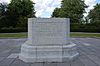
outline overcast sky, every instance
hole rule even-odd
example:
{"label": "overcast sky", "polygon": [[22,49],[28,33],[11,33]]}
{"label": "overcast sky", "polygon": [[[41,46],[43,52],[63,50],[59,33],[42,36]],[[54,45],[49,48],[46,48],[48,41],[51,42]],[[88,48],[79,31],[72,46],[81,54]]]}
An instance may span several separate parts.
{"label": "overcast sky", "polygon": [[[33,1],[37,4],[35,4],[36,16],[38,17],[42,17],[49,18],[51,15],[53,11],[56,7],[60,7],[61,1],[62,0],[31,0]],[[88,6],[89,4],[89,8],[85,10],[88,12],[89,12],[90,9],[93,9],[93,7],[96,3],[100,3],[100,0],[85,0],[85,2]],[[0,0],[0,2],[5,2],[9,3],[11,1],[9,0]],[[86,16],[88,14],[83,14]]]}

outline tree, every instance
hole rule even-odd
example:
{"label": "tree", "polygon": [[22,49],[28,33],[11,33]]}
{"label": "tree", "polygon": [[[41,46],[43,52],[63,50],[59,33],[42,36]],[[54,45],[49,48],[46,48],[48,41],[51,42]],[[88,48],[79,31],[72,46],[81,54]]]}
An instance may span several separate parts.
{"label": "tree", "polygon": [[6,18],[6,12],[8,4],[6,3],[0,3],[0,28],[4,27],[5,26],[6,26],[7,19]]}
{"label": "tree", "polygon": [[94,7],[94,9],[90,10],[89,15],[88,16],[90,20],[90,24],[94,26],[98,29],[98,32],[100,32],[100,4],[97,3]]}
{"label": "tree", "polygon": [[59,17],[60,15],[59,16],[60,8],[56,8],[53,13],[52,16],[53,17]]}
{"label": "tree", "polygon": [[6,12],[7,7],[7,3],[0,3],[0,16],[4,16]]}
{"label": "tree", "polygon": [[[62,17],[66,18],[70,18],[72,23],[79,23],[83,17],[83,13],[85,12],[85,8],[87,7],[83,0],[62,0],[61,6],[62,7],[58,9],[56,8],[53,13],[52,16],[55,17],[57,16],[58,18],[58,14],[60,18],[61,17],[64,18]],[[55,14],[56,12],[56,16]]]}
{"label": "tree", "polygon": [[31,0],[11,0],[11,2],[8,6],[7,13],[8,21],[9,19],[8,25],[14,27],[27,27],[27,18],[31,17],[35,17],[34,4]]}
{"label": "tree", "polygon": [[100,24],[100,4],[97,3],[95,7],[94,5],[94,9],[90,10],[88,17],[89,17],[91,23],[98,23],[99,22]]}

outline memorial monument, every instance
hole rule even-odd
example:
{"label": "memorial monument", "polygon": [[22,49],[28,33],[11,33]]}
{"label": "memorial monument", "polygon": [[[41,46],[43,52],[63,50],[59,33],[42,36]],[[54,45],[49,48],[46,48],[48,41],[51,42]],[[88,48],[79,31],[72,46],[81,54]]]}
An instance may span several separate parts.
{"label": "memorial monument", "polygon": [[19,54],[19,58],[24,61],[27,62],[66,62],[70,60],[72,60],[78,56],[80,54],[77,51],[77,49],[76,44],[72,43],[70,40],[70,22],[69,18],[29,18],[28,21],[28,39],[21,47],[21,53]]}

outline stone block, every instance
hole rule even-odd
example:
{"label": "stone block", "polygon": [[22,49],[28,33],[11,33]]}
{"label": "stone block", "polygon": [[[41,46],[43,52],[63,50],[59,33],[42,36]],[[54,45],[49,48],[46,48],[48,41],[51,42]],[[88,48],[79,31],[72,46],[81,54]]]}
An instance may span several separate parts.
{"label": "stone block", "polygon": [[29,18],[28,21],[28,40],[22,45],[21,49],[21,53],[19,54],[19,58],[24,61],[27,62],[67,62],[68,60],[72,60],[80,54],[77,51],[77,49],[76,44],[70,42],[70,35],[69,37],[70,31],[70,27],[69,18]]}

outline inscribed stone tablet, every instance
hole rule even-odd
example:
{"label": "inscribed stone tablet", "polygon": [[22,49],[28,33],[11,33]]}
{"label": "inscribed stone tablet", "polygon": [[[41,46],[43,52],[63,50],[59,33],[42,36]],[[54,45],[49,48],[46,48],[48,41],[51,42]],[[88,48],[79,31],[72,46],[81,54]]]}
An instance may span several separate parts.
{"label": "inscribed stone tablet", "polygon": [[38,45],[49,44],[68,44],[69,42],[69,19],[63,18],[64,19],[58,18],[54,19],[56,18],[49,19],[43,18],[45,19],[41,18],[43,19],[39,18],[37,19],[32,19],[32,41],[34,45]]}

